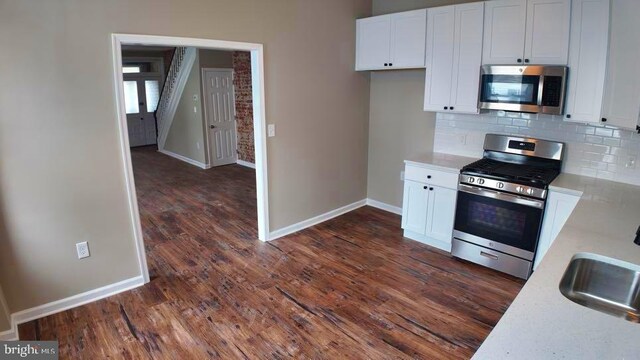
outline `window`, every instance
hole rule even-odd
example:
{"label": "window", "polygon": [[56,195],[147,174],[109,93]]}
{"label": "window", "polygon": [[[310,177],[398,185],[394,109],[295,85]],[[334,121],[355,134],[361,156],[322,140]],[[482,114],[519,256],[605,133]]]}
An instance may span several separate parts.
{"label": "window", "polygon": [[140,73],[141,71],[141,67],[139,66],[123,66],[123,73]]}
{"label": "window", "polygon": [[157,80],[145,80],[145,90],[146,96],[147,112],[154,112],[157,108],[158,103],[160,94],[159,83]]}
{"label": "window", "polygon": [[138,86],[137,81],[124,81],[125,105],[127,115],[128,114],[132,114],[139,113],[138,92]]}

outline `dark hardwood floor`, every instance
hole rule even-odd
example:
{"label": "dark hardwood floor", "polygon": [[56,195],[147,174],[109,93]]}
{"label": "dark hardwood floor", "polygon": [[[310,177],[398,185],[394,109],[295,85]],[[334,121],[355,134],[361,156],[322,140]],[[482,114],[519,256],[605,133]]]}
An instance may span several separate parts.
{"label": "dark hardwood floor", "polygon": [[453,259],[448,254],[402,237],[399,216],[365,207],[295,234],[266,244],[257,240],[254,171],[235,165],[203,170],[157,153],[151,147],[132,151],[137,190],[152,281],[143,287],[19,326],[21,339],[59,340],[61,358],[192,359],[220,358],[257,359],[310,358],[316,359],[469,358],[483,341],[522,287],[523,281],[477,266]]}

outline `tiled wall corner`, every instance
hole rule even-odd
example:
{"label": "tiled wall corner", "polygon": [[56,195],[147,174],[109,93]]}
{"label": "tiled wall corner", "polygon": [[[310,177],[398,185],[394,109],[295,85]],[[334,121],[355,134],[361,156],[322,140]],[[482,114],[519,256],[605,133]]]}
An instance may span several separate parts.
{"label": "tiled wall corner", "polygon": [[478,115],[470,115],[437,113],[434,142],[434,151],[472,157],[481,157],[484,137],[488,133],[494,133],[532,137],[564,142],[566,146],[564,172],[640,185],[640,166],[637,162],[640,154],[640,135],[633,131],[606,126],[565,122],[561,116],[530,114],[491,112]]}
{"label": "tiled wall corner", "polygon": [[238,159],[251,163],[255,163],[254,135],[253,118],[252,91],[251,66],[251,56],[250,52],[242,52],[238,51],[233,53],[234,84],[236,113],[238,152]]}

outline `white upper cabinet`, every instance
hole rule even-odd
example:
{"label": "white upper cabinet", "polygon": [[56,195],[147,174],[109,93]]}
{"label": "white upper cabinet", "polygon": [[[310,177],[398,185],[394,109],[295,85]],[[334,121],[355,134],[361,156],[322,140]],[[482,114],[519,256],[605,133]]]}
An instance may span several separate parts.
{"label": "white upper cabinet", "polygon": [[610,0],[574,0],[572,10],[569,61],[569,75],[567,90],[567,102],[565,119],[570,121],[585,122],[601,122],[603,98],[607,61],[607,53],[608,47]]}
{"label": "white upper cabinet", "polygon": [[615,0],[612,5],[611,12],[611,20],[609,52],[605,90],[604,107],[602,116],[608,124],[624,128],[635,129],[638,124],[638,118],[640,114],[640,71],[638,71],[638,59],[640,59],[640,22],[637,17],[640,12],[640,0]]}
{"label": "white upper cabinet", "polygon": [[483,64],[513,64],[523,61],[525,32],[526,26],[526,0],[495,0],[485,2],[484,39]]}
{"label": "white upper cabinet", "polygon": [[378,16],[375,17],[357,20],[357,41],[356,64],[356,70],[373,69],[382,68],[384,64],[388,64],[389,60],[391,32],[390,23],[390,16]]}
{"label": "white upper cabinet", "polygon": [[426,63],[425,98],[424,111],[439,111],[448,110],[451,103],[451,98],[455,24],[455,6],[447,6],[438,8],[428,9],[427,26]]}
{"label": "white upper cabinet", "polygon": [[386,70],[408,68],[424,68],[425,54],[426,16],[426,9],[417,10],[372,17],[357,20],[356,70]]}
{"label": "white upper cabinet", "polygon": [[483,64],[545,64],[566,65],[568,55],[571,9],[571,0],[493,0],[485,3]]}
{"label": "white upper cabinet", "polygon": [[547,64],[566,65],[568,60],[569,36],[570,32],[571,0],[527,0],[527,17],[525,39],[525,44],[524,61],[528,61],[533,64]]}
{"label": "white upper cabinet", "polygon": [[480,71],[482,55],[484,2],[466,4],[428,9],[427,32],[425,97],[424,111],[434,111],[464,113],[478,113],[478,95]]}

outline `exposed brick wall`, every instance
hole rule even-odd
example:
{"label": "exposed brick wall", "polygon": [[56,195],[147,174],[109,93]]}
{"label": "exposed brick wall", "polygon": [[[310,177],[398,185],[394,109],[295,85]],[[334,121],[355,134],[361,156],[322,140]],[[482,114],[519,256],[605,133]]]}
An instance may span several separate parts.
{"label": "exposed brick wall", "polygon": [[254,135],[253,120],[252,90],[251,77],[251,56],[249,52],[233,52],[233,58],[235,101],[238,142],[238,159],[252,163],[255,163]]}

